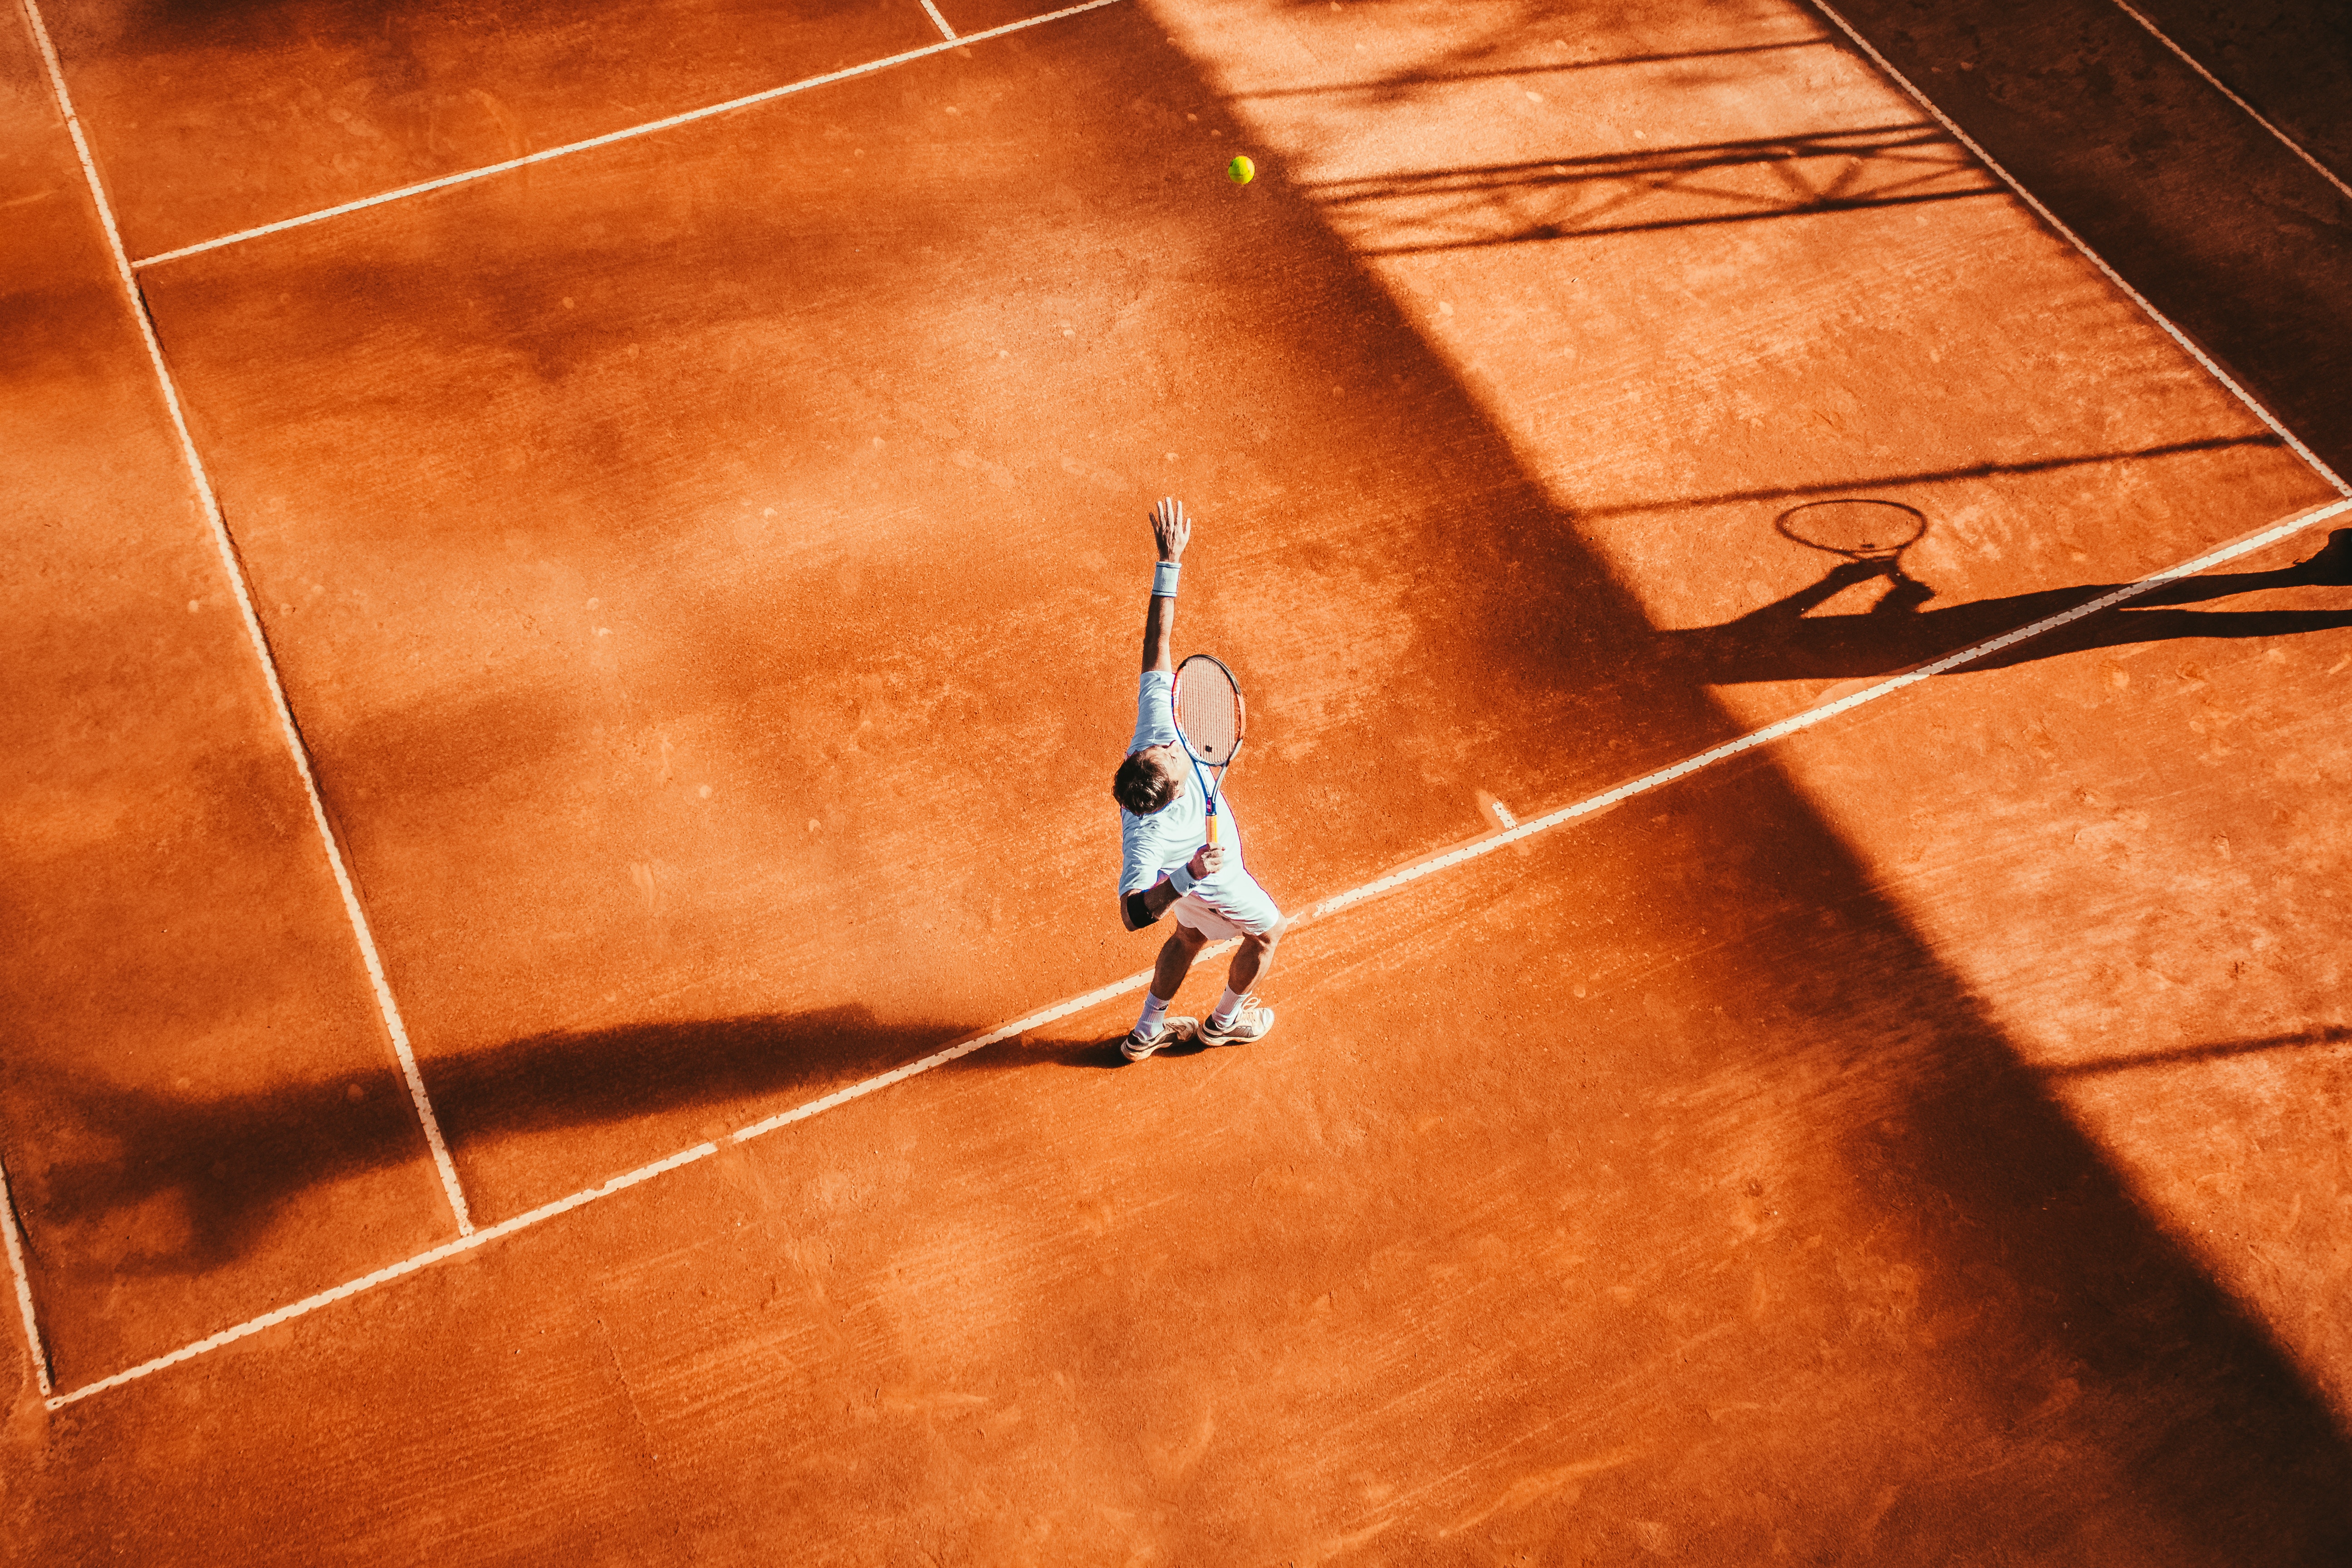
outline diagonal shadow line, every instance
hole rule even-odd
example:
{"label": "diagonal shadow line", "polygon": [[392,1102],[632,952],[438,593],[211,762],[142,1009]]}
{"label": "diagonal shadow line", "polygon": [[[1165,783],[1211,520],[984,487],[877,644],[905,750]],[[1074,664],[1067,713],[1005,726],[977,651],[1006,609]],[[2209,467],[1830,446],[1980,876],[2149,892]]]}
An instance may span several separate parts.
{"label": "diagonal shadow line", "polygon": [[[1779,137],[1753,138],[1625,152],[1297,183],[1295,186],[1325,206],[1430,190],[1478,189],[1491,185],[1579,183],[1585,179],[1784,162],[1828,156],[1878,157],[1917,146],[1948,150],[1953,170],[1978,172],[1960,148],[1938,127],[1906,122]],[[1350,186],[1364,190],[1336,198],[1327,193],[1349,191]]]}
{"label": "diagonal shadow line", "polygon": [[2004,196],[2008,194],[1996,186],[1884,199],[1861,198],[1806,203],[1769,211],[1675,219],[1580,229],[1544,226],[1517,234],[1476,239],[1361,248],[1358,254],[1369,257],[1397,257],[1487,248],[1517,244],[1588,239],[1624,235],[1839,214],[1985,196]]}
{"label": "diagonal shadow line", "polygon": [[[1455,177],[1443,173],[1401,177],[1417,183],[1405,189],[1383,185],[1335,197],[1324,204],[1331,210],[1385,202],[1455,203],[1437,212],[1461,211],[1465,201],[1483,197],[1489,202],[1581,185],[1625,188],[1625,195],[1575,215],[1587,221],[1636,200],[1666,194],[1734,203],[1769,215],[1783,211],[1791,201],[1811,202],[1840,199],[1859,174],[1910,166],[1919,171],[1903,175],[1889,172],[1860,197],[1885,199],[1910,189],[1972,172],[1959,159],[1905,157],[1878,149],[1838,149],[1757,157],[1743,155],[1696,161],[1673,162],[1586,175],[1548,174],[1522,177],[1511,170],[1448,184]],[[1712,187],[1694,182],[1717,170],[1769,168],[1784,179],[1782,189],[1772,193]],[[1841,160],[1845,165],[1827,188],[1801,188],[1789,168],[1825,159]],[[1600,232],[1588,225],[1579,232]]]}
{"label": "diagonal shadow line", "polygon": [[2084,467],[2244,447],[2275,448],[2284,445],[2276,435],[2267,434],[2205,438],[2126,450],[2011,462],[1990,462],[1841,483],[1738,490],[1660,500],[1575,508],[1571,516],[1580,522],[1664,512],[1677,512],[1715,506],[1792,500],[1976,479],[2032,475]]}
{"label": "diagonal shadow line", "polygon": [[[2262,1324],[2147,1222],[2096,1148],[2034,1090],[1997,1027],[1971,1023],[1952,1037],[1949,1087],[1877,1132],[1871,1170],[1894,1169],[1874,1191],[1886,1213],[1923,1215],[1922,1252],[1947,1248],[1967,1279],[1979,1267],[2016,1279],[2031,1339],[2078,1362],[2099,1394],[2124,1402],[2136,1427],[2155,1424],[2168,1447],[2134,1449],[2133,1498],[2228,1562],[2244,1515],[2286,1514],[2298,1522],[2341,1491],[2345,1445]],[[1478,667],[1560,687],[1590,680],[1600,635],[1640,619],[1534,474],[1513,468],[1510,445],[1344,242],[1308,209],[1291,213],[1291,261],[1336,272],[1361,310],[1287,311],[1302,360],[1339,356],[1365,341],[1422,360],[1429,386],[1406,435],[1459,423],[1462,440],[1410,445],[1435,520],[1425,537],[1435,577],[1466,586],[1423,626],[1412,667],[1433,672],[1425,689]],[[1770,790],[1743,820],[1789,827],[1804,843],[1786,871],[1826,903],[1866,886],[1856,855],[1776,769],[1758,764]],[[1706,734],[1730,721],[1683,680],[1606,648],[1608,678],[1596,683],[1613,705],[1578,710],[1572,723],[1633,719]],[[1923,935],[1906,928],[1899,971],[1855,979],[1856,988],[1895,990],[1911,1014],[1936,1003],[1969,1022],[1957,981]],[[2218,1459],[2247,1455],[2246,1474],[2230,1473],[2210,1508],[2195,1490]],[[2147,1369],[2181,1363],[2212,1370],[2211,1381],[2149,1384]],[[1465,469],[1489,461],[1501,479],[1473,483]],[[2051,1213],[2052,1189],[2087,1196]],[[1251,232],[1253,257],[1268,247],[1265,231]]]}
{"label": "diagonal shadow line", "polygon": [[2039,1068],[2037,1074],[2047,1080],[2080,1078],[2167,1066],[2200,1064],[2271,1051],[2305,1049],[2352,1042],[2352,1027],[2331,1026],[2310,1031],[2210,1044]]}
{"label": "diagonal shadow line", "polygon": [[1265,89],[1226,95],[1234,102],[1357,93],[1378,94],[1412,86],[1436,86],[1495,79],[1509,79],[1626,67],[1746,56],[1833,45],[1835,40],[1825,37],[1783,42],[1705,50],[1615,57],[1601,59],[1480,71],[1408,73],[1394,78],[1293,88]]}

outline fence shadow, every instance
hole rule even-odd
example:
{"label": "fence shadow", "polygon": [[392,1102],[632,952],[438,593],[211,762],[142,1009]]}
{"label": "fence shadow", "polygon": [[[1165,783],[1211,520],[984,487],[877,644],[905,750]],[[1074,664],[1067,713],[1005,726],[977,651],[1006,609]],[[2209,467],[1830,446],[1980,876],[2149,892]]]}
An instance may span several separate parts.
{"label": "fence shadow", "polygon": [[1454,169],[1411,172],[1301,184],[1302,191],[1366,256],[1391,256],[1740,223],[2000,195],[2002,190],[1937,127],[1907,123]]}

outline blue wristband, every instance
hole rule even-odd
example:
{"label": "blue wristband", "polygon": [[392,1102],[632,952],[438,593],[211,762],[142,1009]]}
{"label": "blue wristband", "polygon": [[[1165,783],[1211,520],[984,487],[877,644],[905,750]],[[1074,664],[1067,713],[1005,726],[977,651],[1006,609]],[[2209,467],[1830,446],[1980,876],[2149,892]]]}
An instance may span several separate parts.
{"label": "blue wristband", "polygon": [[1180,563],[1161,562],[1156,564],[1151,596],[1177,597]]}

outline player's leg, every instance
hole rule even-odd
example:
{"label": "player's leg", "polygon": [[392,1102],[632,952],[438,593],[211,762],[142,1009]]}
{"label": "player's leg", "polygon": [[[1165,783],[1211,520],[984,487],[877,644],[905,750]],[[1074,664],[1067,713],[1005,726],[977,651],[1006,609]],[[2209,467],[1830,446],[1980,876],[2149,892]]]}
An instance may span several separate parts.
{"label": "player's leg", "polygon": [[1178,922],[1156,959],[1154,976],[1148,994],[1149,999],[1159,1001],[1162,1008],[1173,1000],[1197,955],[1208,941],[1207,933]]}
{"label": "player's leg", "polygon": [[1284,920],[1264,933],[1244,935],[1230,963],[1227,982],[1229,993],[1244,995],[1263,980],[1270,971],[1278,942],[1288,923]]}
{"label": "player's leg", "polygon": [[1162,947],[1154,965],[1154,977],[1148,989],[1140,1018],[1120,1045],[1121,1055],[1129,1062],[1139,1061],[1163,1047],[1191,1037],[1198,1028],[1197,1019],[1171,1016],[1166,1012],[1209,934],[1179,921]]}
{"label": "player's leg", "polygon": [[1206,1045],[1234,1045],[1260,1039],[1273,1028],[1274,1010],[1257,1004],[1251,992],[1268,973],[1286,921],[1274,903],[1244,871],[1238,879],[1228,879],[1219,883],[1216,911],[1234,927],[1241,940],[1228,971],[1227,987],[1215,1010],[1198,1028],[1198,1037]]}

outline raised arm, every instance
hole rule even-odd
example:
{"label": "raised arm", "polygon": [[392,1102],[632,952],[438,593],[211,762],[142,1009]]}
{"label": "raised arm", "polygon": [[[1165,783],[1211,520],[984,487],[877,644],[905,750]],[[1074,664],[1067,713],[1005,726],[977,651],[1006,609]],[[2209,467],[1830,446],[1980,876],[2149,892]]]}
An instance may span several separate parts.
{"label": "raised arm", "polygon": [[[1155,591],[1149,603],[1141,668],[1147,673],[1156,670],[1172,671],[1172,631],[1175,610],[1175,596]],[[1171,566],[1179,563],[1190,533],[1191,522],[1181,502],[1171,499],[1160,500],[1151,516],[1160,563]]]}

